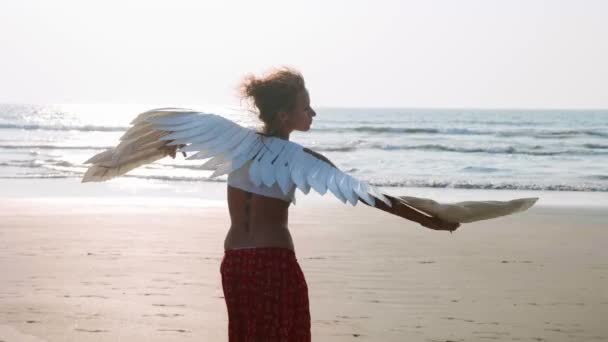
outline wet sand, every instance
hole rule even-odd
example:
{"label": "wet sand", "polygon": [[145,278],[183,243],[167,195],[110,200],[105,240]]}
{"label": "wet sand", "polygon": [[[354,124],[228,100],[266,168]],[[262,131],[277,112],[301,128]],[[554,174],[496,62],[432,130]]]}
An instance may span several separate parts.
{"label": "wet sand", "polygon": [[[321,205],[297,205],[290,210],[290,226],[298,259],[309,284],[313,341],[608,341],[608,208],[535,206],[526,213],[464,225],[454,233],[432,231],[400,218],[359,204],[354,208],[329,199]],[[223,297],[219,267],[223,253],[223,239],[229,224],[226,207],[215,203],[163,206],[163,199],[134,203],[106,197],[103,201],[68,197],[60,199],[5,198],[0,201],[0,341],[227,341],[227,315]]]}

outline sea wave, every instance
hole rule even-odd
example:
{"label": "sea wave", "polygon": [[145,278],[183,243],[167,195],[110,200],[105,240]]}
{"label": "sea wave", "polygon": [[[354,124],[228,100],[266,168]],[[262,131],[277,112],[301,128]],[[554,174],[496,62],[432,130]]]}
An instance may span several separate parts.
{"label": "sea wave", "polygon": [[87,125],[56,125],[34,124],[17,124],[5,123],[0,125],[0,129],[11,129],[34,130],[42,130],[65,131],[72,131],[72,130],[89,132],[91,131],[114,132],[118,132],[125,131],[130,127],[118,126],[109,126]]}
{"label": "sea wave", "polygon": [[320,146],[312,148],[317,151],[348,152],[363,149],[373,149],[389,151],[400,150],[413,150],[436,151],[447,152],[470,153],[508,154],[517,154],[541,156],[566,155],[601,155],[608,154],[608,151],[582,150],[578,150],[544,151],[540,151],[544,147],[537,145],[526,148],[511,146],[487,147],[461,147],[438,144],[407,144],[399,145],[379,143],[362,143],[358,144],[353,144],[346,146]]}
{"label": "sea wave", "polygon": [[461,171],[468,172],[481,172],[485,173],[494,172],[505,171],[505,170],[497,168],[490,167],[472,166],[469,166],[462,168]]}
{"label": "sea wave", "polygon": [[[367,125],[347,127],[329,124],[331,125],[324,127],[315,127],[311,132],[348,133],[413,134],[444,135],[492,135],[500,137],[530,137],[542,139],[562,139],[585,136],[590,137],[608,137],[608,133],[604,130],[594,129],[568,130],[552,130],[527,128],[517,129],[485,129],[463,128],[445,128],[423,127],[394,127]],[[42,130],[61,131],[106,132],[122,132],[127,130],[130,126],[77,125],[20,124],[11,123],[0,123],[0,129]]]}
{"label": "sea wave", "polygon": [[86,168],[88,165],[76,164],[63,160],[50,158],[52,159],[42,159],[20,160],[9,160],[4,162],[0,162],[0,166],[8,167],[31,168],[48,168],[52,167],[71,168]]}
{"label": "sea wave", "polygon": [[[131,175],[127,174],[119,177],[123,178],[133,178],[151,180],[171,181],[180,182],[227,182],[226,179],[218,178],[195,177],[179,176],[148,175]],[[44,173],[36,174],[23,174],[15,176],[0,176],[0,179],[38,179],[61,178],[82,178],[82,174],[77,173],[61,174],[42,174]]]}
{"label": "sea wave", "polygon": [[406,180],[404,181],[386,181],[368,182],[373,185],[383,187],[419,187],[442,188],[469,189],[481,189],[504,190],[535,190],[558,191],[581,191],[608,192],[608,184],[593,184],[585,183],[576,185],[560,184],[540,184],[518,183],[505,183],[478,182],[444,181],[412,180]]}
{"label": "sea wave", "polygon": [[608,144],[600,144],[586,143],[588,144],[583,144],[584,147],[591,149],[608,149]]}
{"label": "sea wave", "polygon": [[39,175],[34,175],[12,176],[0,176],[0,179],[60,179],[75,178],[79,178],[82,176],[70,175],[65,175],[61,174],[57,175],[49,174],[43,174]]}
{"label": "sea wave", "polygon": [[81,146],[59,145],[0,145],[0,148],[9,149],[53,149],[76,150],[91,150],[108,149],[114,146]]}
{"label": "sea wave", "polygon": [[413,127],[397,127],[375,126],[334,127],[322,127],[314,128],[314,131],[341,133],[353,132],[366,133],[412,134],[429,134],[452,135],[493,135],[501,137],[523,137],[546,138],[553,138],[560,139],[581,136],[608,137],[608,132],[593,129],[571,130],[555,130],[523,129],[500,130],[484,129],[456,128],[435,128]]}
{"label": "sea wave", "polygon": [[[496,182],[484,180],[472,181],[450,180],[406,179],[399,180],[375,179],[368,180],[369,184],[381,187],[418,187],[441,188],[474,189],[517,190],[579,191],[597,191],[604,192],[608,191],[608,175],[597,174],[581,177],[592,182],[583,181],[579,183],[533,184],[522,182]],[[13,167],[35,169],[41,170],[34,172],[0,176],[4,179],[44,179],[67,178],[81,178],[87,168],[83,165],[55,158],[48,159],[18,160],[10,160],[0,163],[0,167]],[[210,179],[209,174],[193,175],[181,175],[149,174],[145,175],[127,174],[120,177],[172,182],[226,182],[226,175]],[[141,168],[160,168],[167,169],[174,168],[199,169],[201,165],[164,165],[152,163]],[[467,166],[460,171],[468,171],[490,173],[504,170],[489,167]],[[350,174],[358,168],[353,168],[343,171]]]}
{"label": "sea wave", "polygon": [[[508,154],[540,156],[573,155],[608,155],[608,145],[590,144],[581,145],[587,149],[545,150],[541,145],[537,145],[526,147],[506,145],[508,146],[470,147],[463,147],[438,144],[390,144],[371,142],[357,141],[343,145],[324,145],[311,147],[313,150],[321,152],[349,152],[361,150],[382,150],[387,151],[414,150],[444,152],[467,153]],[[37,149],[48,150],[107,150],[115,146],[104,146],[84,145],[80,146],[66,145],[23,145],[1,144],[0,149],[27,150]]]}

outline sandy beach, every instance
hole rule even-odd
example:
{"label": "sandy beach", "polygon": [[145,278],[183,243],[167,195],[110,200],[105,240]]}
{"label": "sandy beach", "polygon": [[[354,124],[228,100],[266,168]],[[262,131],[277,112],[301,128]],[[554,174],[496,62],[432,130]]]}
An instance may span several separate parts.
{"label": "sandy beach", "polygon": [[[296,247],[296,254],[309,284],[313,341],[608,341],[608,248],[608,216],[605,208],[534,206],[530,211],[507,217],[464,225],[454,233],[431,231],[407,220],[361,205],[350,207],[331,200],[291,208],[290,227]],[[68,197],[60,198],[3,198],[0,207],[0,341],[227,341],[227,315],[223,297],[219,267],[223,253],[223,238],[229,223],[226,207],[218,202],[190,206],[164,205],[162,200],[137,201],[137,205],[119,198],[98,199]]]}

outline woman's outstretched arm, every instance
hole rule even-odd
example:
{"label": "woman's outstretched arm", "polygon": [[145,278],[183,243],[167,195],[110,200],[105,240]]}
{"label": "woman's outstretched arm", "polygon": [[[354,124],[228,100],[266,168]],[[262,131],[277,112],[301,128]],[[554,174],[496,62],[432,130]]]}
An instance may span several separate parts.
{"label": "woman's outstretched arm", "polygon": [[[384,194],[385,197],[388,198],[392,205],[391,208],[382,201],[378,200],[374,200],[374,207],[387,212],[410,220],[418,223],[425,227],[435,230],[443,230],[452,231],[457,229],[461,225],[457,223],[448,222],[433,216],[429,216],[404,203],[399,199],[389,195]],[[364,201],[359,197],[360,202],[366,205],[371,206]]]}
{"label": "woman's outstretched arm", "polygon": [[[385,194],[384,196],[389,199],[392,205],[390,207],[382,201],[378,200],[374,201],[374,205],[373,207],[418,223],[425,227],[436,230],[445,230],[452,231],[457,229],[461,225],[457,223],[448,222],[432,216],[428,216],[409,206],[397,198]],[[337,168],[331,161],[321,154],[304,147],[304,151],[320,159]],[[359,197],[359,201],[369,206],[366,202]]]}

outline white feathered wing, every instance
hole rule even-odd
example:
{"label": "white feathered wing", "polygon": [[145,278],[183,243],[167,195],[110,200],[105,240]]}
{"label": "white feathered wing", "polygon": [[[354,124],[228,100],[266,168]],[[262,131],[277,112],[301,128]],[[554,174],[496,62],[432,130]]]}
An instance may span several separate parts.
{"label": "white feathered wing", "polygon": [[[122,175],[139,166],[156,161],[169,155],[175,157],[176,152],[198,152],[186,159],[209,159],[201,168],[214,171],[210,178],[230,173],[252,160],[249,175],[253,184],[271,186],[276,182],[286,196],[294,184],[307,195],[311,188],[323,196],[328,190],[344,203],[349,202],[354,206],[359,199],[375,207],[375,199],[379,199],[391,207],[393,203],[377,188],[353,177],[305,151],[300,144],[275,137],[266,137],[221,116],[177,108],[161,108],[142,113],[131,122],[132,126],[121,138],[118,146],[97,154],[84,163],[93,163],[83,177],[82,182],[96,182],[103,181]],[[399,195],[398,200],[425,213],[452,222],[471,222],[503,216],[526,210],[536,203],[538,197],[516,199],[508,201],[471,201],[451,203],[440,203],[430,199]]]}
{"label": "white feathered wing", "polygon": [[348,202],[355,206],[359,198],[374,207],[375,199],[379,199],[391,207],[391,202],[375,187],[348,174],[304,151],[303,146],[281,138],[264,136],[219,115],[175,108],[161,108],[148,111],[139,115],[131,122],[132,126],[120,139],[119,145],[95,155],[84,163],[93,163],[83,177],[82,182],[100,182],[122,175],[135,168],[163,158],[168,155],[175,157],[176,152],[197,152],[187,160],[212,158],[203,164],[200,168],[214,171],[210,178],[230,173],[252,160],[249,172],[250,180],[258,186],[262,184],[272,186],[276,181],[283,193],[287,195],[294,183],[303,193],[308,194],[311,188],[323,196],[328,190],[344,203]]}

